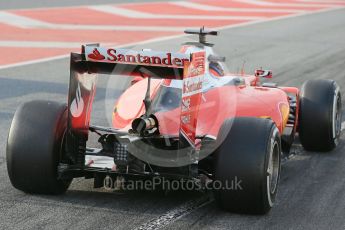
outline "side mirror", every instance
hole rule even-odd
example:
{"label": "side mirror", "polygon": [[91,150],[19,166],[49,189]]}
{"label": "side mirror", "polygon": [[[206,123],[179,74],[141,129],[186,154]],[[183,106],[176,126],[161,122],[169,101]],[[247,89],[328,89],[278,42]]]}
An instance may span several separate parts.
{"label": "side mirror", "polygon": [[266,70],[259,69],[255,70],[255,76],[258,77],[267,78],[271,79],[272,77],[272,71],[270,70]]}

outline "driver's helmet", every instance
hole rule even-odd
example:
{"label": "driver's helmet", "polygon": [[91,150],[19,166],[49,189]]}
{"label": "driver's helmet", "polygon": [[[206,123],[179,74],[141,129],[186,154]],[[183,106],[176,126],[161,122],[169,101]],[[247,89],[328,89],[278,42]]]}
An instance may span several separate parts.
{"label": "driver's helmet", "polygon": [[209,65],[209,70],[210,74],[216,77],[220,77],[224,76],[224,70],[222,64],[219,62],[210,62]]}

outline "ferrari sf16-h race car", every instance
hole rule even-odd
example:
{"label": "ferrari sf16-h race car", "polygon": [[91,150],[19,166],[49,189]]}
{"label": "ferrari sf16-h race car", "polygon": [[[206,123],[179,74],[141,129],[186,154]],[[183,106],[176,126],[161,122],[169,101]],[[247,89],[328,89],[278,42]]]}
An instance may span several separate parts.
{"label": "ferrari sf16-h race car", "polygon": [[[272,83],[262,83],[262,78],[272,78],[272,71],[259,69],[253,75],[227,73],[223,57],[218,56],[212,49],[213,45],[206,41],[206,35],[218,35],[218,31],[201,30],[185,30],[187,34],[199,35],[199,42],[186,42],[179,52],[159,52],[147,49],[133,50],[101,47],[97,44],[82,46],[81,54],[71,53],[68,105],[47,101],[31,101],[20,106],[15,113],[9,133],[7,145],[7,165],[9,177],[14,187],[27,193],[50,194],[61,194],[67,190],[74,177],[94,178],[94,187],[102,187],[104,179],[108,177],[122,181],[151,179],[157,177],[172,180],[192,181],[203,185],[224,184],[235,179],[241,181],[240,188],[217,189],[211,186],[216,201],[223,209],[234,212],[263,214],[268,212],[274,203],[277,192],[282,157],[288,154],[297,133],[303,147],[309,151],[330,151],[337,146],[341,130],[341,98],[339,87],[334,80],[309,79],[301,88],[278,86]],[[109,127],[90,124],[92,106],[96,91],[96,80],[98,74],[131,79],[115,103]],[[90,159],[100,156],[111,158],[112,165],[103,167],[90,163]],[[91,133],[99,135],[99,148],[87,145]]]}

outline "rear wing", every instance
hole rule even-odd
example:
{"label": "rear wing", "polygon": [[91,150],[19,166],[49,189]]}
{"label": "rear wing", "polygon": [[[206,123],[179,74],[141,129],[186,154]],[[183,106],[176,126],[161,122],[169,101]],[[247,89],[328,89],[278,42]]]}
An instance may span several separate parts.
{"label": "rear wing", "polygon": [[148,50],[143,50],[139,51],[127,49],[118,49],[114,48],[100,47],[97,45],[87,45],[82,47],[82,58],[87,64],[89,68],[88,71],[92,73],[109,74],[132,76],[141,75],[145,72],[150,72],[152,78],[177,79],[183,79],[183,70],[185,63],[190,61],[190,55],[181,53],[163,52]]}
{"label": "rear wing", "polygon": [[188,138],[183,143],[190,143],[193,147],[195,142],[196,121],[201,93],[205,61],[205,54],[201,55],[167,52],[160,52],[148,50],[136,51],[134,50],[99,47],[99,45],[87,45],[82,47],[82,54],[72,53],[70,63],[70,79],[68,101],[68,136],[67,141],[69,142],[67,152],[74,153],[84,151],[80,146],[85,147],[88,137],[92,104],[95,97],[97,74],[105,74],[131,76],[142,75],[154,78],[184,80],[183,97],[183,104],[181,118],[180,138]]}

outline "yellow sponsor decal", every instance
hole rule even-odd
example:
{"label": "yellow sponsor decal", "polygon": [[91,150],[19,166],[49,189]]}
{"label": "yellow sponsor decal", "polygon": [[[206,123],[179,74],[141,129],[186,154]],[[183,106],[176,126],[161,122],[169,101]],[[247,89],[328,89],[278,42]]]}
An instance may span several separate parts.
{"label": "yellow sponsor decal", "polygon": [[288,105],[284,103],[281,103],[279,106],[279,107],[281,114],[283,127],[285,127],[288,121],[289,115],[290,110]]}

